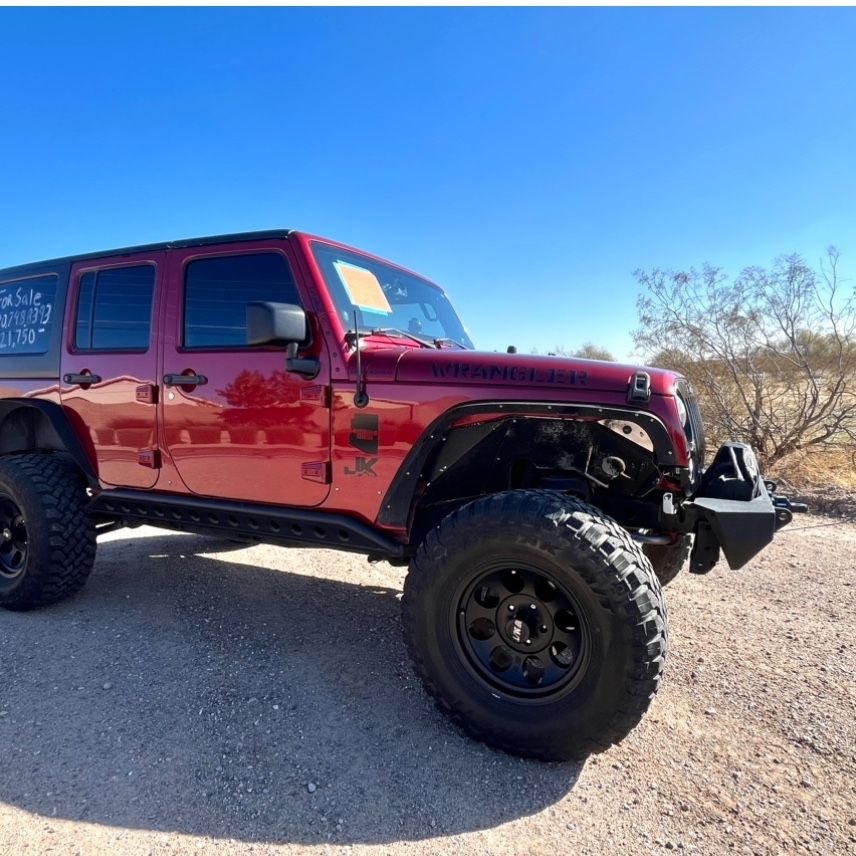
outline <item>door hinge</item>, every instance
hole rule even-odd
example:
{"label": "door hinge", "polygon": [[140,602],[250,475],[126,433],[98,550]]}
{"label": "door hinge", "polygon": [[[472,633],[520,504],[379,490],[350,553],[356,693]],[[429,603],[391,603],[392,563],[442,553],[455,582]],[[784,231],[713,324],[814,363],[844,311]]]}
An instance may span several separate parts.
{"label": "door hinge", "polygon": [[315,403],[321,406],[329,406],[330,402],[330,387],[326,385],[308,385],[300,388],[300,399],[302,402]]}
{"label": "door hinge", "polygon": [[150,468],[157,469],[161,467],[161,455],[159,450],[155,449],[142,449],[138,451],[138,464]]}
{"label": "door hinge", "polygon": [[331,481],[331,461],[321,461],[319,462],[304,462],[301,466],[302,479],[317,482],[323,484],[329,484]]}
{"label": "door hinge", "polygon": [[136,386],[135,397],[137,402],[152,404],[157,404],[157,386],[149,384]]}

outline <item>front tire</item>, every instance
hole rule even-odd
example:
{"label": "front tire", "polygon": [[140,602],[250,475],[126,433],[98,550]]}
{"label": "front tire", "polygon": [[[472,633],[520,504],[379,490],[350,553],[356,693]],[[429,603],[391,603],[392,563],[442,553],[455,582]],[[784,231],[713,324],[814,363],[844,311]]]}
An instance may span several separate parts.
{"label": "front tire", "polygon": [[0,606],[13,610],[24,610],[51,604],[71,596],[83,586],[93,566],[96,546],[94,525],[86,514],[87,497],[80,473],[69,459],[59,454],[21,454],[0,458]]}
{"label": "front tire", "polygon": [[439,707],[473,737],[515,754],[549,760],[581,759],[622,740],[640,720],[658,688],[667,648],[666,614],[660,587],[644,554],[617,523],[592,506],[568,496],[550,491],[511,491],[476,500],[451,514],[427,535],[412,562],[404,587],[403,620],[406,642],[418,676]]}

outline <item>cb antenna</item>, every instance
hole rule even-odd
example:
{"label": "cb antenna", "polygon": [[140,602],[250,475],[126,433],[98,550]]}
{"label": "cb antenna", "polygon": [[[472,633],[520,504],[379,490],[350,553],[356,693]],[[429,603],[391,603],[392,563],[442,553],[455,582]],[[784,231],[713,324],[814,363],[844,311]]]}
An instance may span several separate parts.
{"label": "cb antenna", "polygon": [[354,405],[358,408],[363,408],[367,406],[369,402],[369,397],[365,390],[361,364],[361,357],[360,338],[358,314],[358,310],[356,306],[353,307],[354,321],[354,338],[356,350],[356,388],[354,398]]}

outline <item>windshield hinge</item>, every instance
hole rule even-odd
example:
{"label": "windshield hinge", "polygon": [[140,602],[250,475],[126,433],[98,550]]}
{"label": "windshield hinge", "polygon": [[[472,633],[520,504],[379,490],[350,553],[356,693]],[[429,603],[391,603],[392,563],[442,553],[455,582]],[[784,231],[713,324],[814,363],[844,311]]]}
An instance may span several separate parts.
{"label": "windshield hinge", "polygon": [[628,403],[645,403],[649,402],[651,395],[651,390],[650,385],[651,381],[650,376],[647,372],[641,371],[637,371],[630,379],[627,397]]}

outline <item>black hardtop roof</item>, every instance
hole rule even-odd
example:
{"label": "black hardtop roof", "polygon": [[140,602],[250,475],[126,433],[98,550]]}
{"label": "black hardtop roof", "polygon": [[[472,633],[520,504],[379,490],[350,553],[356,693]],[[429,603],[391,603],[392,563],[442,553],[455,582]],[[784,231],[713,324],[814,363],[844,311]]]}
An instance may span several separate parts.
{"label": "black hardtop roof", "polygon": [[199,246],[216,245],[216,244],[277,238],[286,238],[295,230],[285,229],[274,229],[248,232],[210,236],[133,246],[74,255],[41,261],[37,261],[6,268],[0,268],[0,276],[4,277],[34,270],[41,270],[55,266],[70,264],[74,262],[111,256],[124,256],[133,254]]}

